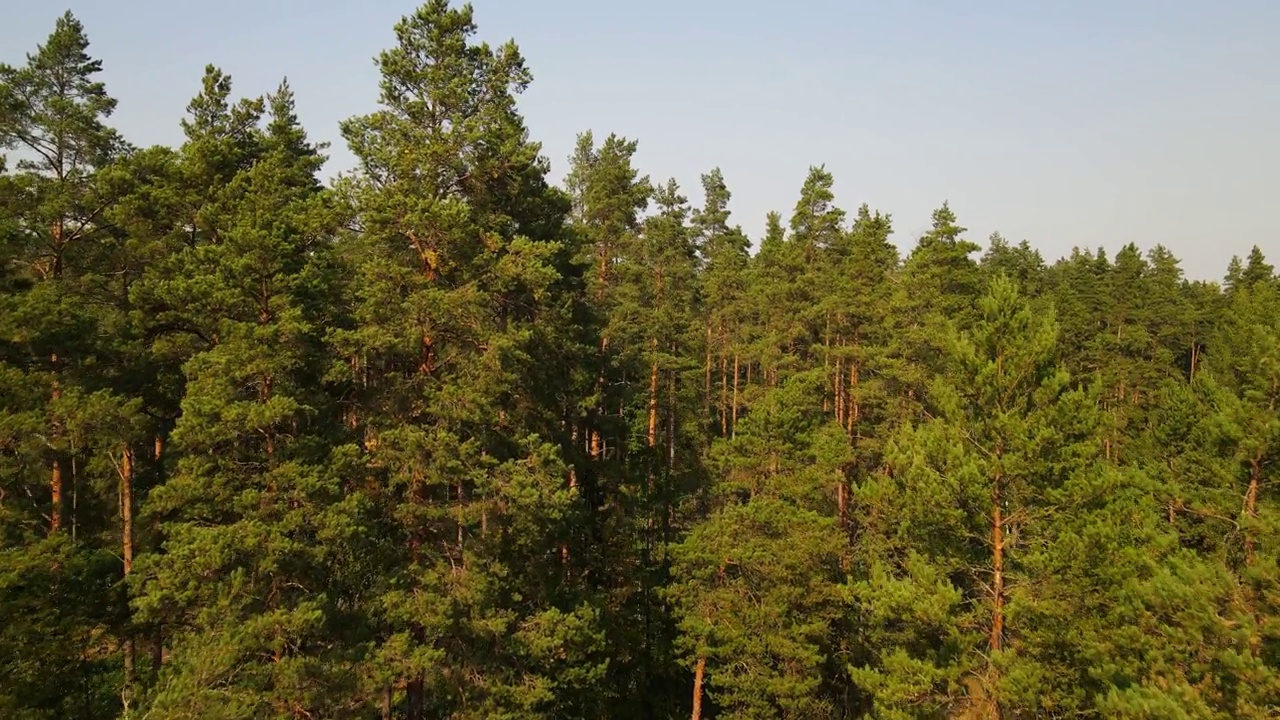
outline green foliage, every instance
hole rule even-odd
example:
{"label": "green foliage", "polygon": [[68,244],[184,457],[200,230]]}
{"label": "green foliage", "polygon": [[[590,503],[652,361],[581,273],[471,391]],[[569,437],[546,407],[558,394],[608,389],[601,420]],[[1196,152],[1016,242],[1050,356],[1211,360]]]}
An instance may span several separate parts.
{"label": "green foliage", "polygon": [[846,214],[825,166],[810,166],[788,217],[770,211],[756,247],[730,215],[732,192],[718,167],[702,175],[700,207],[672,180],[656,184],[636,165],[637,140],[582,132],[560,189],[516,105],[533,78],[515,42],[479,43],[472,7],[429,0],[395,24],[393,45],[378,55],[380,107],[339,126],[357,167],[331,183],[320,182],[326,147],[308,140],[289,84],[239,98],[227,73],[209,64],[183,121],[180,147],[134,148],[106,124],[114,109],[81,23],[68,12],[23,64],[0,68],[0,276],[0,716],[7,718],[558,718],[1269,718],[1280,705],[1280,279],[1259,248],[1229,263],[1223,283],[1190,282],[1166,247],[1078,250],[1049,264],[1029,242],[973,244],[946,202],[905,258],[892,243],[893,217],[864,205]]}

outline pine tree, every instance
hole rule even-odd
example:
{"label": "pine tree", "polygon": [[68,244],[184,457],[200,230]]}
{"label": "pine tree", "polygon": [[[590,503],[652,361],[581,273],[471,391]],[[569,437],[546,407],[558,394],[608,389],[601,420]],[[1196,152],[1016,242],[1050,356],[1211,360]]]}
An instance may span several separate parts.
{"label": "pine tree", "polygon": [[546,166],[515,108],[515,97],[531,80],[514,42],[495,47],[469,42],[476,29],[471,8],[432,0],[396,25],[397,45],[379,55],[382,78],[381,110],[346,121],[341,129],[360,165],[347,187],[355,202],[360,236],[356,240],[352,327],[332,335],[357,394],[353,421],[360,442],[344,449],[383,520],[378,579],[369,602],[370,620],[380,628],[370,672],[412,719],[443,714],[459,717],[569,717],[592,713],[604,667],[596,610],[575,582],[566,582],[561,551],[580,515],[562,453],[570,440],[558,394],[572,391],[544,360],[563,346],[561,324],[582,290],[571,263],[578,250],[562,236],[568,203],[545,183]]}
{"label": "pine tree", "polygon": [[858,512],[865,521],[857,542],[864,573],[849,587],[858,606],[865,659],[851,666],[852,679],[869,698],[872,712],[885,717],[908,717],[912,706],[928,713],[970,712],[993,718],[1009,707],[1007,674],[1017,677],[1024,628],[1015,621],[1023,598],[1034,595],[1037,579],[1023,559],[1048,539],[1037,537],[1037,518],[1052,509],[1054,495],[1065,482],[1085,481],[1094,465],[1085,449],[1093,445],[1087,396],[1069,388],[1068,376],[1055,363],[1057,328],[1052,316],[1033,311],[1011,281],[1000,276],[979,303],[980,316],[969,331],[951,335],[944,374],[937,378],[925,400],[925,420],[902,427],[886,450],[887,472],[869,479],[857,490]]}
{"label": "pine tree", "polygon": [[120,317],[104,295],[112,283],[111,252],[115,239],[107,214],[114,200],[100,174],[127,150],[120,136],[105,124],[116,104],[96,77],[103,65],[88,54],[89,41],[80,22],[68,12],[58,18],[53,31],[21,67],[0,64],[0,148],[15,152],[14,172],[3,177],[5,269],[0,306],[0,458],[5,478],[0,493],[6,500],[0,518],[5,548],[0,573],[5,578],[0,603],[0,621],[10,630],[6,644],[18,650],[0,666],[6,709],[19,717],[94,717],[115,714],[121,700],[120,655],[115,650],[95,651],[98,643],[112,644],[120,633],[119,536],[116,531],[118,488],[111,458],[118,458],[137,418],[137,405],[117,393],[108,370]]}
{"label": "pine tree", "polygon": [[218,239],[190,248],[188,270],[176,283],[215,302],[216,312],[203,319],[215,343],[186,362],[187,386],[172,443],[180,458],[169,481],[151,496],[147,512],[164,520],[165,545],[140,568],[139,620],[161,620],[181,631],[170,639],[170,656],[149,707],[169,717],[249,717],[306,713],[358,717],[352,682],[355,644],[347,638],[361,629],[342,581],[358,527],[359,495],[344,501],[341,485],[326,460],[340,418],[321,381],[324,361],[320,336],[331,310],[315,301],[324,299],[331,265],[327,253],[338,218],[313,178],[324,159],[297,126],[291,90],[284,83],[270,99],[271,119],[261,139],[262,157],[233,178],[217,197],[226,214],[219,219]]}

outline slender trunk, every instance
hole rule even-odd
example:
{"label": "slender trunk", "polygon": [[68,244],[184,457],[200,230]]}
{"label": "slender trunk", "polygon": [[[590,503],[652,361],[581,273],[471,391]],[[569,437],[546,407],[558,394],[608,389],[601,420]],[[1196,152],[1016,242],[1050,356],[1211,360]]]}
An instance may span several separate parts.
{"label": "slender trunk", "polygon": [[655,356],[651,362],[649,389],[648,418],[648,444],[649,448],[655,448],[657,443],[658,411],[658,400],[659,368],[656,355],[657,351],[657,342],[656,338],[650,342]]}
{"label": "slender trunk", "polygon": [[693,687],[692,704],[692,720],[700,720],[702,716],[702,699],[706,660],[705,656],[700,656],[697,661],[695,668]]}
{"label": "slender trunk", "polygon": [[857,363],[853,363],[850,369],[848,390],[846,397],[849,407],[846,411],[846,415],[847,431],[851,437],[855,437],[855,430],[856,424],[860,418],[860,407],[856,395],[859,382],[859,367]]}
{"label": "slender trunk", "polygon": [[153,459],[158,460],[161,458],[164,448],[164,439],[161,435],[157,434],[154,439],[154,450]]}
{"label": "slender trunk", "polygon": [[120,493],[122,532],[123,573],[127,576],[131,573],[134,557],[134,530],[133,515],[134,497],[132,480],[134,476],[134,458],[132,449],[126,447],[122,453],[120,473]]}
{"label": "slender trunk", "polygon": [[720,404],[721,432],[722,436],[727,437],[729,433],[728,418],[728,382],[727,355],[721,353],[721,400]]}
{"label": "slender trunk", "polygon": [[993,493],[992,532],[993,558],[993,583],[992,587],[993,615],[989,646],[991,651],[999,651],[1002,647],[1004,628],[1004,540],[1003,520],[999,488],[999,478],[996,477],[996,486]]}
{"label": "slender trunk", "polygon": [[406,691],[408,710],[407,720],[423,720],[423,701],[424,681],[423,677],[420,673],[407,683]]}
{"label": "slender trunk", "polygon": [[834,396],[835,394],[834,406],[835,418],[839,426],[844,427],[845,404],[844,385],[844,371],[843,358],[841,357],[836,359],[836,367],[834,377]]}
{"label": "slender trunk", "polygon": [[[123,573],[126,580],[131,573],[134,559],[133,492],[134,461],[132,449],[126,446],[122,451],[120,467],[120,500]],[[124,654],[124,693],[131,698],[135,661],[135,642],[131,631],[126,631]]]}
{"label": "slender trunk", "polygon": [[381,712],[381,720],[391,720],[392,716],[393,688],[391,684],[387,684],[384,688],[383,692]]}
{"label": "slender trunk", "polygon": [[463,481],[459,479],[457,485],[456,523],[457,547],[458,560],[460,568],[465,568],[464,539],[465,531],[465,505],[464,488]]}
{"label": "slender trunk", "polygon": [[[1258,458],[1251,459],[1250,482],[1245,496],[1244,511],[1245,516],[1251,520],[1257,518],[1257,503],[1261,480],[1261,466]],[[1246,529],[1244,542],[1245,550],[1245,561],[1247,566],[1252,566],[1255,561],[1255,539],[1253,529]]]}
{"label": "slender trunk", "polygon": [[62,524],[64,501],[64,485],[61,458],[55,456],[51,462],[51,503],[50,534],[56,534],[61,528]]}
{"label": "slender trunk", "polygon": [[153,679],[158,677],[164,657],[164,637],[162,625],[157,625],[155,628],[151,646],[152,656],[152,675]]}
{"label": "slender trunk", "polygon": [[[275,467],[275,450],[274,427],[264,427],[265,437],[265,452],[268,471]],[[264,406],[272,399],[272,376],[264,375],[261,379],[260,401]],[[268,487],[268,495],[274,495],[276,490],[274,476],[269,474]]]}
{"label": "slender trunk", "polygon": [[677,393],[675,373],[670,373],[668,379],[668,398],[667,431],[666,441],[667,445],[667,468],[669,473],[674,471],[676,452],[676,409]]}
{"label": "slender trunk", "polygon": [[[50,534],[58,533],[63,523],[64,495],[64,486],[62,462],[55,447],[55,454],[51,462],[51,478],[50,482],[51,496]],[[53,375],[51,394],[54,405],[60,399],[61,393],[58,377],[58,355],[53,353],[50,357]],[[55,423],[53,435],[56,437],[59,429]]]}
{"label": "slender trunk", "polygon": [[739,398],[739,355],[735,352],[734,357],[733,392],[732,393],[732,420],[730,432],[731,437],[736,437],[736,425],[738,420]]}
{"label": "slender trunk", "polygon": [[710,409],[712,381],[712,356],[713,332],[711,323],[708,323],[707,329],[706,340],[704,374],[704,407],[703,414],[704,418],[709,416]]}
{"label": "slender trunk", "polygon": [[845,481],[842,476],[837,485],[836,492],[839,528],[843,529],[847,527],[847,520],[848,490]]}
{"label": "slender trunk", "polygon": [[[828,314],[827,321],[827,329],[824,333],[824,350],[823,354],[824,366],[824,376],[831,377],[831,365],[830,318]],[[832,399],[828,392],[827,388],[824,384],[822,410],[823,415],[830,411],[832,404]]]}

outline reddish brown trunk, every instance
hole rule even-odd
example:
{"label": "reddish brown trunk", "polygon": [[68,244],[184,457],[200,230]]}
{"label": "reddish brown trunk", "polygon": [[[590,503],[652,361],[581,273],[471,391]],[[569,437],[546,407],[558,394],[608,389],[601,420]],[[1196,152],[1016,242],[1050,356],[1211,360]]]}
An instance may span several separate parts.
{"label": "reddish brown trunk", "polygon": [[721,374],[721,391],[720,408],[721,430],[722,436],[728,436],[729,432],[728,397],[728,381],[727,356],[722,353],[720,370]]}
{"label": "reddish brown trunk", "polygon": [[134,536],[133,513],[134,500],[133,493],[134,459],[132,449],[126,447],[122,453],[120,472],[120,496],[122,531],[123,572],[127,576],[131,573],[134,556]]}
{"label": "reddish brown trunk", "polygon": [[712,326],[709,322],[707,328],[704,373],[704,418],[708,417],[710,410],[712,379],[712,356],[713,334]]}
{"label": "reddish brown trunk", "polygon": [[160,435],[156,435],[154,439],[154,450],[153,459],[158,460],[160,459],[164,449],[164,438]]}
{"label": "reddish brown trunk", "polygon": [[676,411],[676,384],[675,373],[670,373],[668,379],[668,403],[669,409],[667,417],[667,465],[669,473],[674,471],[676,452]]}
{"label": "reddish brown trunk", "polygon": [[391,684],[387,684],[384,688],[383,692],[381,712],[381,720],[392,720],[393,689]]}
{"label": "reddish brown trunk", "polygon": [[64,496],[62,464],[60,458],[56,457],[51,461],[51,503],[50,534],[56,533],[61,530],[64,504]]}
{"label": "reddish brown trunk", "polygon": [[[1247,518],[1254,520],[1257,516],[1257,503],[1261,480],[1261,468],[1259,459],[1254,457],[1251,461],[1250,482],[1245,496],[1244,511]],[[1255,539],[1252,528],[1245,531],[1245,564],[1251,566],[1255,563]]]}
{"label": "reddish brown trunk", "polygon": [[[123,573],[126,579],[131,574],[134,559],[133,492],[134,461],[132,449],[126,446],[122,452],[120,467],[120,500]],[[124,658],[124,692],[126,697],[131,696],[135,662],[135,643],[131,634],[125,639]]]}
{"label": "reddish brown trunk", "polygon": [[730,433],[731,437],[736,437],[736,425],[738,420],[739,398],[739,356],[735,352],[733,368],[732,413],[731,418]]}
{"label": "reddish brown trunk", "polygon": [[856,396],[859,380],[859,367],[855,362],[850,369],[850,373],[848,391],[846,394],[846,399],[849,404],[849,408],[846,412],[847,431],[851,436],[855,436],[855,427],[860,417],[860,408]]}
{"label": "reddish brown trunk", "polygon": [[463,552],[465,529],[465,502],[463,481],[459,479],[456,489],[457,496],[456,515],[456,521],[457,549],[459,560],[459,566],[463,567],[465,556]]}
{"label": "reddish brown trunk", "polygon": [[[658,396],[659,374],[658,363],[656,357],[651,363],[649,390],[648,417],[648,444],[649,448],[655,448],[657,443],[658,413]],[[656,355],[656,338],[652,343]]]}
{"label": "reddish brown trunk", "polygon": [[[62,525],[64,510],[64,484],[61,458],[55,454],[51,462],[51,478],[50,482],[51,496],[50,533],[57,533]],[[53,377],[51,391],[51,396],[55,406],[61,394],[58,378],[58,367],[59,359],[56,353],[50,356]],[[58,429],[55,424],[53,435],[57,435]]]}
{"label": "reddish brown trunk", "polygon": [[432,337],[425,333],[422,338],[421,355],[421,359],[419,369],[422,374],[427,375],[433,374],[435,367],[435,350]]}
{"label": "reddish brown trunk", "polygon": [[837,358],[834,379],[834,406],[835,418],[838,424],[842,427],[844,426],[845,402],[844,393],[844,373],[843,358]]}
{"label": "reddish brown trunk", "polygon": [[702,695],[705,672],[706,661],[705,657],[700,656],[697,661],[695,668],[693,687],[692,704],[692,720],[700,720],[702,715]]}
{"label": "reddish brown trunk", "polygon": [[1004,628],[1004,531],[999,485],[1000,479],[997,475],[993,492],[992,535],[993,553],[993,583],[992,587],[993,615],[989,646],[991,651],[999,651],[1002,647]]}
{"label": "reddish brown trunk", "polygon": [[[824,374],[830,377],[831,368],[830,339],[828,335],[824,339]],[[824,385],[823,392],[822,414],[825,414],[831,411],[832,405],[832,396],[828,392],[828,388]],[[830,322],[828,318],[828,329]]]}
{"label": "reddish brown trunk", "polygon": [[[63,273],[65,244],[65,228],[63,218],[58,218],[53,224],[51,230],[54,254],[52,272],[53,278],[57,279],[61,277]],[[61,169],[58,174],[61,176]]]}

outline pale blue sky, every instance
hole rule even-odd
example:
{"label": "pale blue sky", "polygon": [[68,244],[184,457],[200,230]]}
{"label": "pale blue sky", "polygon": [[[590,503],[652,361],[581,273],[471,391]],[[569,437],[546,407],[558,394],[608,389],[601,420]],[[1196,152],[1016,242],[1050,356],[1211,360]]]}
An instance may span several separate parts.
{"label": "pale blue sky", "polygon": [[[930,211],[946,198],[980,244],[995,229],[1013,241],[1027,239],[1051,260],[1078,246],[1167,245],[1192,278],[1220,278],[1231,254],[1245,254],[1254,243],[1280,261],[1280,212],[1273,211],[1280,185],[1280,3],[1276,0],[903,0],[875,3],[851,0],[651,0],[618,4],[580,0],[475,0],[481,38],[493,41],[516,38],[536,78],[520,103],[534,137],[542,142],[559,180],[578,131],[616,132],[639,140],[638,164],[656,179],[674,176],[693,200],[700,201],[699,174],[718,164],[729,182],[736,219],[756,238],[770,209],[789,213],[809,164],[825,164],[836,176],[837,201],[850,212],[863,202],[894,215],[899,246],[909,247],[928,224]],[[6,0],[0,31],[0,59],[14,64],[47,35],[65,5],[85,23],[110,92],[121,100],[114,122],[137,145],[180,142],[179,121],[207,62],[231,73],[238,94],[269,92],[287,74],[299,97],[299,112],[313,137],[334,141],[328,175],[351,165],[336,128],[341,119],[373,109],[378,89],[372,56],[393,42],[392,24],[417,5],[410,0],[224,0],[198,3],[155,0]]]}

